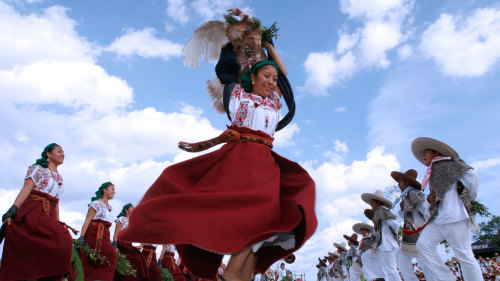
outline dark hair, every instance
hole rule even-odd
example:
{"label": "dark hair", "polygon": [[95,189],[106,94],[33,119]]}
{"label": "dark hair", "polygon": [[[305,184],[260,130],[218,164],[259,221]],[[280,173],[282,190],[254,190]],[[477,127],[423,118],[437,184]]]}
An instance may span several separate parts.
{"label": "dark hair", "polygon": [[59,147],[59,145],[55,143],[52,143],[46,146],[41,154],[41,158],[37,159],[35,163],[32,165],[36,165],[37,164],[45,168],[48,168],[48,160],[47,153],[49,153],[53,151],[56,147]]}
{"label": "dark hair", "polygon": [[92,202],[99,199],[103,197],[103,189],[107,188],[111,185],[114,185],[110,182],[106,182],[102,184],[95,193],[95,197],[93,197],[91,198],[91,202]]}
{"label": "dark hair", "polygon": [[[122,211],[118,214],[117,219],[121,217],[125,217],[126,215],[126,211],[132,206],[134,206],[130,203],[129,203],[125,205],[124,206],[122,209]],[[117,221],[116,219],[115,222]]]}
{"label": "dark hair", "polygon": [[285,265],[285,263],[281,263],[280,267],[281,265]]}

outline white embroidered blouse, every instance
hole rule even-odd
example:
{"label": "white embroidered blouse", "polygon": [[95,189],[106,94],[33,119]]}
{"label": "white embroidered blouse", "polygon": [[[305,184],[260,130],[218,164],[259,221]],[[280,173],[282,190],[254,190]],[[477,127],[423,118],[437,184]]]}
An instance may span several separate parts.
{"label": "white embroidered blouse", "polygon": [[127,228],[129,223],[129,219],[123,216],[121,217],[120,217],[116,220],[122,224],[122,226],[121,230],[123,230]]}
{"label": "white embroidered blouse", "polygon": [[108,205],[100,200],[94,200],[90,205],[90,207],[94,209],[96,213],[93,218],[93,220],[98,220],[98,219],[106,221],[113,223],[112,208],[110,205]]}
{"label": "white embroidered blouse", "polygon": [[232,125],[235,125],[239,127],[246,127],[257,131],[261,131],[273,136],[279,121],[282,104],[279,96],[276,92],[271,96],[264,98],[255,94],[245,92],[240,84],[236,84],[236,85],[232,92],[229,103],[229,108]]}
{"label": "white embroidered blouse", "polygon": [[59,194],[62,193],[62,188],[63,180],[61,176],[56,172],[51,171],[49,168],[45,168],[37,164],[30,166],[27,172],[25,179],[31,178],[35,184],[35,190],[46,193],[54,197],[58,198]]}

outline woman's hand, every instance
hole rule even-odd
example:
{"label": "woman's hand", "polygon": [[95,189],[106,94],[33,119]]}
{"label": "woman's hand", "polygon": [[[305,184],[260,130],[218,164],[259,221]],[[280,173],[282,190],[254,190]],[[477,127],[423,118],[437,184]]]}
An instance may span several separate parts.
{"label": "woman's hand", "polygon": [[278,66],[285,76],[287,75],[287,71],[283,61],[275,49],[273,45],[266,41],[266,42],[263,43],[263,47],[267,50],[269,60],[273,60]]}

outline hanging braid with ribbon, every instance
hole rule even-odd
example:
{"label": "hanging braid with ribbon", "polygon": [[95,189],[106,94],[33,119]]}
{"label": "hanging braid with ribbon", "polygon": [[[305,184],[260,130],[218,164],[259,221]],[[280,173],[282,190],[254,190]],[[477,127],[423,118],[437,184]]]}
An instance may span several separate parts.
{"label": "hanging braid with ribbon", "polygon": [[[91,202],[95,201],[102,198],[103,196],[103,189],[107,188],[108,186],[113,185],[111,182],[106,182],[102,184],[95,193],[95,197],[93,197],[91,198]],[[90,206],[90,205],[91,204],[87,205]]]}
{"label": "hanging braid with ribbon", "polygon": [[130,203],[127,204],[123,206],[125,207],[123,207],[121,212],[118,215],[116,220],[114,221],[117,222],[120,217],[126,217],[126,211],[133,205]]}
{"label": "hanging braid with ribbon", "polygon": [[48,153],[52,152],[55,148],[59,146],[59,145],[55,143],[52,143],[46,146],[41,154],[41,158],[37,159],[35,163],[32,165],[36,165],[37,164],[45,168],[48,168],[48,161],[50,161],[47,156],[47,152]]}

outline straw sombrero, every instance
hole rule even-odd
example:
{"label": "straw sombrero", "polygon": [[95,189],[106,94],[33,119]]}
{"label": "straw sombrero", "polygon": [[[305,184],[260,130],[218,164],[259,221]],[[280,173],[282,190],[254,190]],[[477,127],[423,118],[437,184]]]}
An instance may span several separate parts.
{"label": "straw sombrero", "polygon": [[362,222],[364,223],[358,223],[354,224],[352,228],[354,232],[359,233],[357,234],[362,234],[361,231],[361,229],[365,229],[369,230],[369,232],[373,231],[373,226],[366,222]]}
{"label": "straw sombrero", "polygon": [[365,209],[364,212],[365,216],[370,220],[373,220],[374,211],[371,209]]}
{"label": "straw sombrero", "polygon": [[342,242],[340,244],[336,243],[333,243],[333,244],[336,248],[340,248],[342,250],[346,252],[349,251],[346,248],[346,242]]}
{"label": "straw sombrero", "polygon": [[376,190],[375,193],[364,193],[361,195],[361,199],[366,203],[370,205],[371,205],[371,201],[372,199],[377,200],[388,206],[390,210],[392,207],[392,202],[384,197],[384,195],[382,191],[380,190]]}
{"label": "straw sombrero", "polygon": [[421,189],[421,185],[416,179],[418,175],[417,171],[413,169],[410,169],[403,173],[396,171],[391,172],[391,176],[395,181],[399,183],[400,180],[405,180],[409,182],[411,186],[412,186],[418,189]]}
{"label": "straw sombrero", "polygon": [[337,253],[328,252],[328,255],[333,258],[335,259],[340,257],[339,256]]}
{"label": "straw sombrero", "polygon": [[357,240],[358,236],[356,233],[354,233],[350,236],[348,236],[344,234],[343,236],[346,240],[350,241],[354,244],[357,245],[359,244]]}
{"label": "straw sombrero", "polygon": [[411,145],[411,149],[414,155],[417,160],[424,164],[423,157],[423,152],[428,149],[434,150],[438,152],[445,157],[451,157],[458,158],[459,156],[457,152],[452,148],[446,144],[438,140],[426,137],[421,137],[414,139]]}

